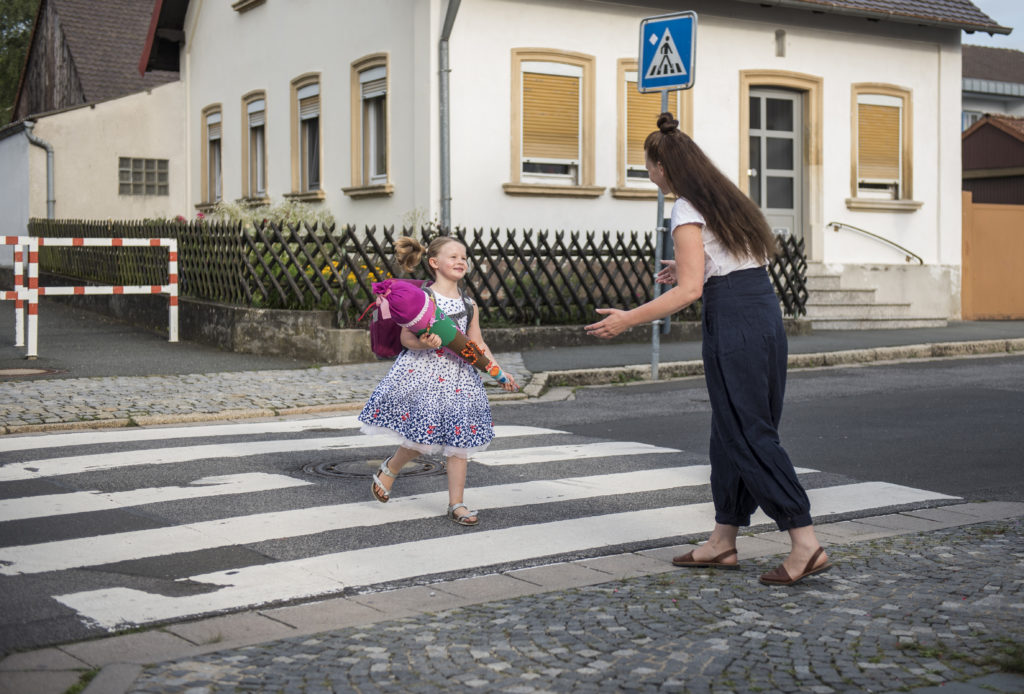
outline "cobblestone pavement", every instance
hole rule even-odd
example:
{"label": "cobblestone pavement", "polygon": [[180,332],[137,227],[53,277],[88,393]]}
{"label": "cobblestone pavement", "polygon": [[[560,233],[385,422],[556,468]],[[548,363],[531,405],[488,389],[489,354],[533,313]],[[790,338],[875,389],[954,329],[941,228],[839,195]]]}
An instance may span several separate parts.
{"label": "cobblestone pavement", "polygon": [[208,694],[234,692],[505,692],[524,694],[555,692],[891,692],[943,686],[941,692],[1024,691],[1024,541],[1021,518],[831,547],[835,569],[790,588],[761,586],[755,577],[778,562],[778,556],[747,561],[741,571],[681,570],[493,602],[182,659],[145,668],[129,690],[135,694]]}
{"label": "cobblestone pavement", "polygon": [[[301,369],[271,370],[156,376],[84,378],[0,382],[0,427],[8,433],[16,433],[23,428],[83,422],[88,423],[126,424],[132,421],[140,424],[179,420],[194,420],[230,412],[251,416],[269,415],[305,409],[361,407],[391,366],[391,360],[366,363]],[[501,364],[525,385],[530,379],[520,353],[495,354]],[[499,397],[505,394],[486,376],[484,382],[490,392]]]}

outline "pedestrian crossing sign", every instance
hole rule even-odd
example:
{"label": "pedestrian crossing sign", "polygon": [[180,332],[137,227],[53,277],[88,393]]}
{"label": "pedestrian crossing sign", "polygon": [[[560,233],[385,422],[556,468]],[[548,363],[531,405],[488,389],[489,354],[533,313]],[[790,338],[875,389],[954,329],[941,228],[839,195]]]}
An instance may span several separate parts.
{"label": "pedestrian crossing sign", "polygon": [[687,89],[693,87],[695,45],[697,18],[696,13],[690,11],[646,18],[641,21],[640,34],[638,81],[638,91],[645,92]]}

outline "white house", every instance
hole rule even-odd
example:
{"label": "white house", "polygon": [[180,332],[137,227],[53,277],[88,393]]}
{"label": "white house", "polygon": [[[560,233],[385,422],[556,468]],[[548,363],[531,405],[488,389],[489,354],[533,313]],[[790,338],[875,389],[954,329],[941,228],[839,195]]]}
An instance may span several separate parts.
{"label": "white house", "polygon": [[[842,285],[876,289],[879,303],[907,303],[906,316],[941,320],[959,317],[961,30],[1009,33],[967,0],[908,3],[897,0],[694,0],[688,3],[567,0],[359,0],[198,2],[156,0],[140,66],[179,72],[182,88],[178,107],[186,143],[181,163],[187,205],[195,212],[222,200],[258,204],[292,198],[327,206],[337,220],[360,225],[436,221],[472,229],[648,230],[656,225],[655,189],[642,177],[642,143],[660,109],[660,95],[636,92],[640,19],[686,9],[697,12],[698,22],[693,89],[670,93],[670,108],[723,171],[761,204],[775,229],[802,237],[817,273],[840,275]],[[44,216],[35,194],[30,214]],[[106,216],[123,216],[116,204]],[[154,139],[166,134],[147,126]]]}

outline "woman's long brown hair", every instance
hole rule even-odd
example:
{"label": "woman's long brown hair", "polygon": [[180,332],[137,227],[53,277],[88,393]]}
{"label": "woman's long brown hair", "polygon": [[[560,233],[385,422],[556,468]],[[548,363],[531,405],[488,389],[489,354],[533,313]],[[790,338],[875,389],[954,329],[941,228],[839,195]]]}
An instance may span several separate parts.
{"label": "woman's long brown hair", "polygon": [[663,166],[671,193],[688,200],[703,216],[710,231],[716,235],[726,249],[735,256],[769,260],[778,253],[777,241],[759,207],[722,173],[690,137],[678,129],[678,123],[669,112],[660,114],[657,123],[658,129],[647,136],[644,147],[648,159]]}

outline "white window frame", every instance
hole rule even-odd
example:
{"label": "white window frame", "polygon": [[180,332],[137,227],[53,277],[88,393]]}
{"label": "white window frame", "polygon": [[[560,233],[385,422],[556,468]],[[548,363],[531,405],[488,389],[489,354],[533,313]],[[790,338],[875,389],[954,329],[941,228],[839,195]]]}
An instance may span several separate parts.
{"label": "white window frame", "polygon": [[861,104],[894,107],[898,109],[897,121],[899,130],[897,136],[897,155],[898,159],[897,170],[898,174],[896,179],[868,178],[860,176],[861,163],[858,150],[857,165],[857,187],[856,194],[858,198],[889,200],[899,200],[903,190],[903,179],[904,163],[903,159],[904,131],[904,99],[891,95],[871,93],[858,93],[856,104],[859,119],[859,108]]}
{"label": "white window frame", "polygon": [[[300,87],[296,92],[298,112],[299,138],[299,152],[300,192],[307,193],[321,190],[322,174],[320,170],[321,152],[321,118],[320,85],[318,81]],[[317,105],[315,113],[308,111],[303,113],[302,100],[317,96]],[[315,149],[311,152],[311,137],[315,137]]]}
{"label": "white window frame", "polygon": [[248,178],[248,197],[253,198],[263,198],[267,195],[266,186],[266,102],[264,96],[250,100],[246,104],[246,117],[248,132],[246,146],[248,150],[248,170],[245,174]]}
{"label": "white window frame", "polygon": [[[520,65],[521,74],[544,74],[577,78],[579,82],[578,90],[577,119],[578,124],[576,157],[571,159],[546,158],[521,156],[520,165],[520,179],[522,183],[531,183],[573,185],[579,185],[583,143],[583,107],[584,91],[583,87],[584,71],[582,66],[549,61],[523,60]],[[527,172],[525,167],[529,164],[565,166],[568,170],[564,173]],[[523,153],[525,144],[524,137],[525,127],[521,127],[519,132],[520,144],[519,152]],[[525,92],[520,92],[520,103],[525,105]],[[521,80],[521,90],[525,90],[525,80]]]}
{"label": "white window frame", "polygon": [[223,197],[222,164],[223,120],[221,111],[217,110],[206,113],[204,121],[205,123],[207,156],[206,160],[207,166],[206,179],[207,189],[203,192],[207,202],[214,203],[222,201]]}

